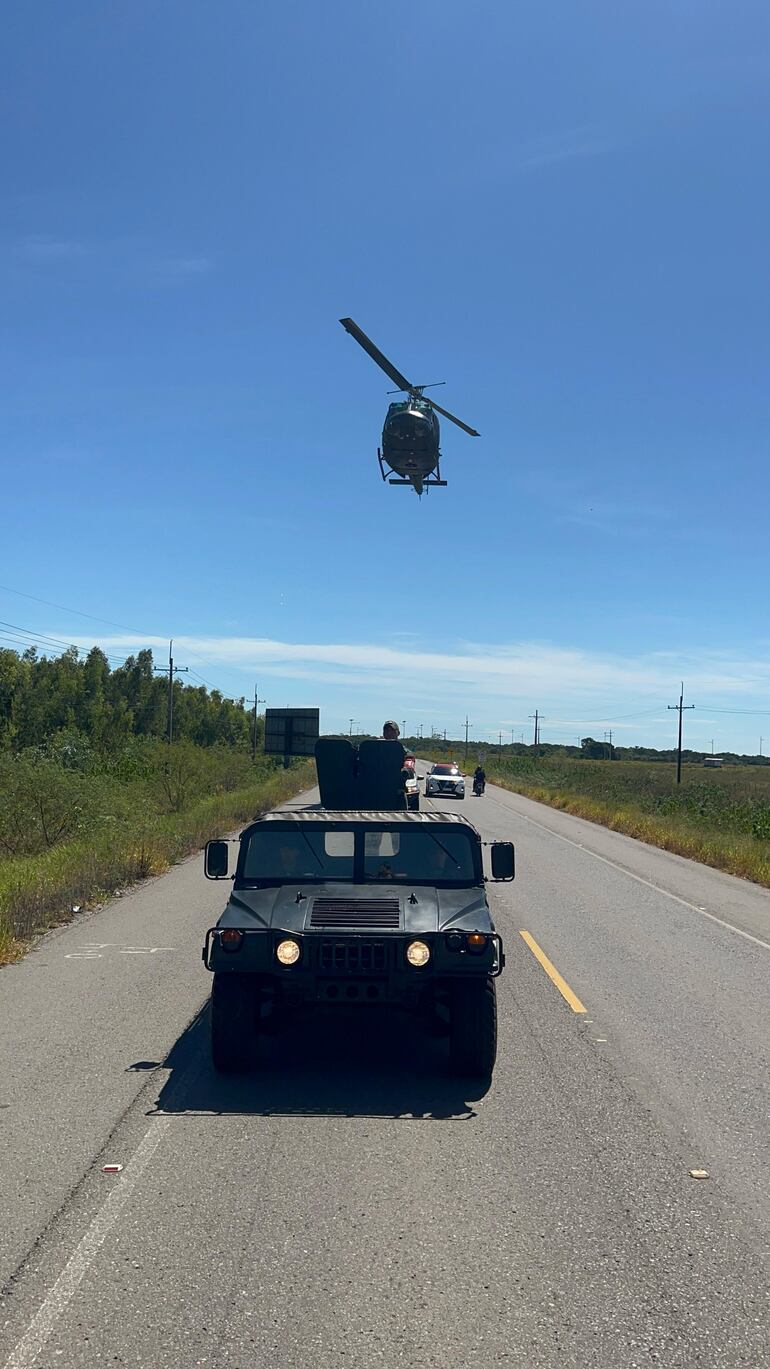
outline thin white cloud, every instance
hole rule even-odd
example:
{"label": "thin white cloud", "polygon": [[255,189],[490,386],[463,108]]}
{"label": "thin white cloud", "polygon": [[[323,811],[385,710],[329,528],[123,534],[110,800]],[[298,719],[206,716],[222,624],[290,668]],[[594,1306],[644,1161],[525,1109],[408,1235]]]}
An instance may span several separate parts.
{"label": "thin white cloud", "polygon": [[179,279],[204,275],[213,270],[213,263],[210,259],[203,256],[174,256],[154,262],[152,269],[158,276],[170,279]]}
{"label": "thin white cloud", "polygon": [[[207,661],[235,671],[369,688],[401,686],[422,691],[430,698],[467,697],[468,693],[508,698],[509,704],[519,699],[573,701],[573,708],[560,710],[568,720],[595,698],[603,701],[595,711],[624,711],[616,705],[607,708],[607,700],[646,700],[640,708],[657,707],[664,701],[676,702],[681,677],[686,679],[688,699],[702,698],[704,703],[735,699],[746,704],[753,696],[765,701],[770,693],[770,657],[749,658],[709,651],[661,652],[627,656],[529,642],[500,645],[458,643],[454,651],[437,652],[375,643],[301,643],[249,637],[193,636],[175,638],[175,654],[180,657],[186,650]],[[144,647],[167,649],[167,639],[126,634],[96,639],[108,651],[138,651]],[[94,639],[83,639],[78,644],[89,646]]]}
{"label": "thin white cloud", "polygon": [[51,235],[40,234],[27,236],[17,241],[14,248],[17,259],[31,265],[67,267],[77,264],[84,265],[91,271],[110,275],[116,278],[137,278],[156,283],[170,283],[205,276],[214,269],[214,260],[204,255],[192,252],[174,252],[160,255],[147,243],[131,238],[120,238],[84,241],[73,240]]}
{"label": "thin white cloud", "polygon": [[22,240],[17,247],[18,254],[29,263],[54,264],[71,260],[80,256],[83,251],[83,246],[80,242],[43,236],[31,236]]}
{"label": "thin white cloud", "polygon": [[566,161],[598,156],[611,149],[614,143],[602,130],[592,125],[582,125],[567,129],[558,130],[541,136],[513,150],[513,169],[520,171],[526,171]]}

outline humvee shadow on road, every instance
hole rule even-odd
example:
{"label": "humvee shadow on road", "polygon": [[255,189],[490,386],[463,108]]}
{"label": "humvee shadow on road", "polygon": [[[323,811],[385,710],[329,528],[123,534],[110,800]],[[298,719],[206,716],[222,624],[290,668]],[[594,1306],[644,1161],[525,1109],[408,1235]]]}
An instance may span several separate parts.
{"label": "humvee shadow on road", "polygon": [[[322,807],[278,810],[249,825],[241,835],[232,892],[221,918],[206,934],[202,960],[214,976],[211,1001],[212,1054],[215,1068],[226,1073],[249,1070],[257,1064],[259,1039],[279,1029],[281,1017],[305,1006],[364,1011],[379,1007],[407,1012],[432,1031],[447,1033],[452,1068],[458,1074],[490,1077],[496,1060],[496,980],[505,965],[502,941],[494,926],[486,895],[480,835],[468,820],[454,813],[408,811],[396,778],[403,768],[404,749],[399,742],[363,742],[357,750],[347,742],[321,738],[316,749]],[[514,878],[514,850],[510,842],[491,843],[492,878],[506,881]],[[228,842],[212,841],[206,846],[205,867],[208,878],[228,879]]]}

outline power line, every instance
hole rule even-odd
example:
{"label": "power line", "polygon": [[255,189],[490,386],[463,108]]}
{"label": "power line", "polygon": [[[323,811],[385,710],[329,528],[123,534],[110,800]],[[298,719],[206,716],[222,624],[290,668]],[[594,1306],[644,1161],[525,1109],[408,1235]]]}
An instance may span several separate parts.
{"label": "power line", "polygon": [[[172,653],[173,649],[173,640],[169,641],[168,688],[167,715],[167,739],[170,746],[173,740],[173,685],[175,673],[187,673],[189,668],[175,666]],[[165,671],[167,667],[154,666],[155,671]]]}
{"label": "power line", "polygon": [[22,597],[49,607],[53,607],[68,613],[108,625],[121,628],[127,630],[140,636],[145,635],[135,628],[128,625],[99,617],[88,613],[19,591],[7,586],[0,585],[0,590]]}
{"label": "power line", "polygon": [[259,699],[257,683],[255,681],[254,692],[253,719],[252,759],[255,763],[257,752],[257,731],[258,709],[259,703],[265,703],[266,699]]}
{"label": "power line", "polygon": [[[151,637],[159,635],[155,633],[146,633],[141,630],[129,625],[95,615],[36,596],[20,591],[8,586],[0,585],[0,590],[74,615],[92,621],[119,628],[130,632],[140,637]],[[192,655],[208,668],[212,668],[210,664],[196,652],[191,649],[187,648],[188,655]],[[209,683],[208,687],[213,688],[217,687]],[[76,644],[67,643],[68,647]],[[76,648],[80,651],[84,649]]]}
{"label": "power line", "polygon": [[533,715],[528,715],[530,719],[534,721],[534,739],[533,743],[536,748],[539,745],[540,739],[540,723],[543,719],[543,715],[540,714],[537,708]]}
{"label": "power line", "polygon": [[703,705],[704,709],[712,713],[751,716],[770,716],[770,710],[740,709],[735,709],[719,707],[712,707],[709,705]]}
{"label": "power line", "polygon": [[[12,624],[0,620],[0,641],[6,641],[27,650],[32,646],[41,646],[45,648],[53,648],[58,652],[75,650],[79,657],[86,657],[96,648],[115,669],[124,666],[128,657],[115,655],[106,652],[96,643],[91,647],[83,647],[52,636],[48,634],[41,633]],[[191,675],[209,689],[228,697],[220,688],[194,671],[189,670]],[[13,632],[3,631],[3,627],[13,628]],[[167,667],[154,667],[165,672]],[[186,666],[184,672],[189,672]]]}
{"label": "power line", "polygon": [[680,696],[678,705],[670,706],[666,706],[670,710],[678,711],[679,716],[678,731],[677,772],[677,776],[676,780],[677,784],[681,784],[682,748],[682,727],[683,711],[690,709],[694,709],[695,705],[683,706],[683,683],[682,681]]}
{"label": "power line", "polygon": [[[93,648],[78,647],[77,644],[69,642],[10,623],[0,620],[1,626],[13,629],[14,634],[23,634],[23,636],[14,638],[24,645],[35,645],[40,644],[66,650],[74,650],[80,655],[88,655]],[[123,662],[124,657],[108,656],[105,652],[101,653],[109,660]],[[10,635],[2,632],[3,636]]]}

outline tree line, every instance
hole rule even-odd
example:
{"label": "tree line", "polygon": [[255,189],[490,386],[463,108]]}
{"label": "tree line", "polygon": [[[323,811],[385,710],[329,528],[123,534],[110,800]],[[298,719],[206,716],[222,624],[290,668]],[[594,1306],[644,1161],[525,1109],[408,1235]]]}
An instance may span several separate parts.
{"label": "tree line", "polygon": [[[167,728],[168,677],[154,668],[152,650],[142,650],[112,670],[105,654],[94,646],[83,660],[74,646],[57,657],[45,657],[32,646],[21,654],[9,649],[0,650],[0,749],[15,751],[42,745],[64,732],[76,732],[88,738],[95,750],[107,752],[120,750],[132,737],[163,738]],[[205,686],[184,685],[176,679],[173,685],[174,739],[206,747],[220,745],[244,747],[251,743],[252,721],[242,698],[234,701]],[[258,719],[258,742],[263,722]]]}
{"label": "tree line", "polygon": [[[482,754],[488,759],[510,759],[522,757],[539,757],[557,760],[564,759],[636,761],[676,763],[677,748],[661,749],[642,746],[618,746],[589,736],[581,739],[581,746],[558,743],[505,743],[501,746],[493,740],[482,742],[471,738],[467,748],[470,759]],[[432,752],[465,757],[465,744],[463,740],[403,738],[404,743],[417,749],[428,746]],[[770,766],[770,757],[720,750],[719,755],[726,764],[753,766]],[[683,748],[682,759],[687,764],[702,764],[708,752]]]}

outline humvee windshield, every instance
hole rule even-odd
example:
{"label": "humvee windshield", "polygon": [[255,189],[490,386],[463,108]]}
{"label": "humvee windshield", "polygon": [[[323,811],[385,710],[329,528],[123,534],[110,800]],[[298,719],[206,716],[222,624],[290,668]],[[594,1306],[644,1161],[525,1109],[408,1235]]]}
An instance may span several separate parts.
{"label": "humvee windshield", "polygon": [[327,880],[352,880],[354,869],[354,833],[350,831],[333,831],[315,828],[307,829],[297,826],[290,829],[258,829],[250,836],[241,875],[248,881],[280,882],[298,879]]}
{"label": "humvee windshield", "polygon": [[425,828],[412,829],[405,826],[398,829],[367,830],[365,834],[364,847],[364,880],[391,880],[440,884],[445,881],[474,883],[474,866],[472,845],[464,831],[441,831],[440,835]]}
{"label": "humvee windshield", "polygon": [[430,884],[476,884],[482,879],[471,834],[462,827],[454,830],[407,824],[353,830],[329,829],[315,825],[279,827],[272,825],[252,831],[242,858],[239,880],[244,883],[266,884],[299,881],[401,882]]}

